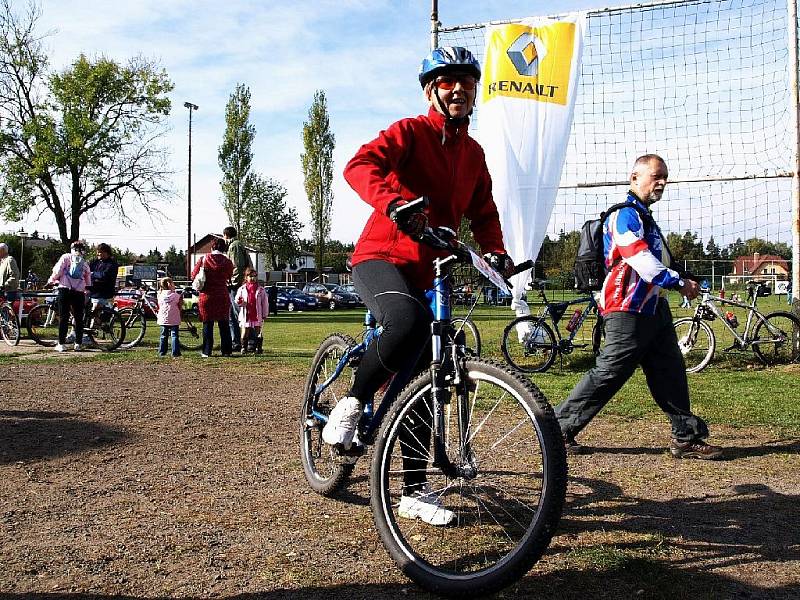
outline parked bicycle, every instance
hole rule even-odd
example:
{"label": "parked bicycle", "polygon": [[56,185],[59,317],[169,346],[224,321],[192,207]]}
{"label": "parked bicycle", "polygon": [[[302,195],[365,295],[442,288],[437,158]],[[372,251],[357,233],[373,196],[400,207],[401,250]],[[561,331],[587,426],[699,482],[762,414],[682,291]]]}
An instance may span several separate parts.
{"label": "parked bicycle", "polygon": [[[105,306],[93,313],[91,303],[87,303],[84,320],[85,320],[83,335],[89,341],[88,346],[94,346],[104,351],[112,351],[117,349],[125,339],[126,331],[124,319],[116,308]],[[27,330],[30,337],[36,343],[46,347],[54,347],[59,341],[59,326],[60,320],[57,295],[53,294],[45,296],[45,303],[36,306],[29,311],[27,318]]]}
{"label": "parked bicycle", "polygon": [[[125,321],[127,332],[127,339],[121,347],[126,350],[137,346],[143,339],[146,333],[147,325],[147,315],[157,315],[158,307],[154,298],[149,295],[154,291],[152,287],[139,283],[133,291],[121,295],[128,295],[135,299],[133,306],[121,308],[119,311]],[[181,322],[179,326],[179,339],[180,347],[185,350],[200,350],[202,346],[202,330],[197,326],[197,314],[192,309],[181,309]]]}
{"label": "parked bicycle", "polygon": [[[380,403],[367,403],[357,432],[361,444],[375,445],[371,461],[371,505],[376,528],[386,549],[404,573],[425,589],[451,596],[485,594],[499,590],[524,575],[546,550],[560,518],[566,491],[566,458],[561,434],[553,412],[545,397],[529,379],[507,367],[470,356],[465,350],[463,333],[456,334],[450,319],[450,267],[459,262],[468,263],[496,279],[501,276],[445,228],[428,229],[421,241],[448,253],[434,261],[434,287],[430,296],[434,319],[431,329],[432,358],[429,369],[409,382],[411,368],[393,377]],[[300,416],[301,458],[306,478],[313,490],[328,497],[344,486],[364,445],[344,455],[322,441],[321,433],[331,409],[348,391],[365,349],[381,335],[382,328],[369,321],[361,343],[339,332],[326,338],[316,352],[306,383]],[[418,467],[421,459],[432,491],[456,515],[448,527],[437,527],[400,516],[399,510],[409,455]],[[431,437],[431,445],[420,441]]]}
{"label": "parked bicycle", "polygon": [[[759,283],[749,305],[735,300],[712,295],[705,281],[701,289],[701,300],[697,306],[694,315],[676,320],[674,324],[680,348],[686,363],[686,370],[691,373],[701,371],[710,363],[716,348],[716,335],[709,322],[717,321],[733,335],[733,345],[723,351],[752,349],[756,356],[766,365],[784,364],[797,362],[800,355],[800,319],[788,312],[779,311],[764,315],[756,307],[760,290],[764,285]],[[738,318],[730,311],[722,312],[716,304],[733,306],[747,311],[747,318],[740,334]]]}
{"label": "parked bicycle", "polygon": [[[571,354],[573,350],[590,347],[595,354],[599,351],[603,330],[602,319],[597,309],[597,303],[593,294],[562,302],[552,302],[547,298],[545,290],[546,281],[535,279],[530,284],[538,289],[538,294],[543,300],[545,307],[540,315],[527,315],[516,318],[505,327],[502,338],[501,349],[504,357],[509,364],[524,372],[544,372],[551,367],[557,356]],[[583,335],[579,338],[584,323],[590,314],[595,314],[597,318],[592,329],[591,342],[585,342]],[[569,308],[586,304],[583,309],[575,308],[566,326],[568,336],[562,337],[558,324]],[[548,320],[552,323],[552,327],[548,324]]]}
{"label": "parked bicycle", "polygon": [[[13,310],[12,304],[7,302],[5,294],[0,291],[0,334],[8,345],[13,347],[19,344],[20,338],[20,325],[17,317]],[[24,300],[20,297],[20,304]]]}

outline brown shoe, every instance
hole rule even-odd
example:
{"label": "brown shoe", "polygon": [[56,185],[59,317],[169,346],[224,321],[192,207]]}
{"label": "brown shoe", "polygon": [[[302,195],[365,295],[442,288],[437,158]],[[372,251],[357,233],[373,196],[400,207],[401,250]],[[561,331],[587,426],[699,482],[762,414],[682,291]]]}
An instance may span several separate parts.
{"label": "brown shoe", "polygon": [[670,442],[670,452],[674,458],[691,458],[705,460],[712,460],[721,458],[723,454],[723,448],[707,444],[704,441],[698,440],[686,442],[680,442],[674,439]]}
{"label": "brown shoe", "polygon": [[580,455],[585,453],[585,449],[581,444],[577,443],[574,437],[566,434],[563,435],[565,450],[568,455]]}

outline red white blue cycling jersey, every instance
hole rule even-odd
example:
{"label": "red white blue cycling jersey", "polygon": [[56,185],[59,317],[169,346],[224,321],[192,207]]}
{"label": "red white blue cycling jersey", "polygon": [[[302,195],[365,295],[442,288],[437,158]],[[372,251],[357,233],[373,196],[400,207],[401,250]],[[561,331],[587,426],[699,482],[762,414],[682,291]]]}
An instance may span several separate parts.
{"label": "red white blue cycling jersey", "polygon": [[[599,305],[603,314],[614,312],[628,312],[654,315],[662,288],[672,289],[679,287],[679,274],[665,265],[669,260],[656,226],[645,227],[639,212],[633,207],[613,211],[606,220],[604,226],[604,249],[607,274],[600,294]],[[629,192],[626,203],[636,204],[647,212],[647,209],[633,192]]]}

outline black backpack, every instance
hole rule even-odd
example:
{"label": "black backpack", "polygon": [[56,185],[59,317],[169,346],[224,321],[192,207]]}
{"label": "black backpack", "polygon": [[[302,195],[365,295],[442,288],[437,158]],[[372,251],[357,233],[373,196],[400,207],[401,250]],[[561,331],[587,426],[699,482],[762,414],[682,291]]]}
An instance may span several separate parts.
{"label": "black backpack", "polygon": [[586,221],[581,228],[574,270],[575,280],[575,289],[584,292],[601,290],[606,274],[603,237],[603,225],[609,214],[624,207],[632,207],[637,210],[646,226],[656,226],[650,214],[634,203],[623,202],[612,206],[600,214],[600,218]]}

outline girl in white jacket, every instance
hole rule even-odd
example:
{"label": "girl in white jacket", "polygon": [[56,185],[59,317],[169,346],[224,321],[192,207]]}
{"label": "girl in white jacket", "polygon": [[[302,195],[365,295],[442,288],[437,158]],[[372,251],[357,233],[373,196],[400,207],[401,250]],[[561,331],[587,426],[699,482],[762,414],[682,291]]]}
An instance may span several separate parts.
{"label": "girl in white jacket", "polygon": [[250,267],[245,270],[244,283],[237,291],[235,301],[238,308],[238,318],[241,329],[241,348],[242,355],[248,351],[247,341],[252,338],[256,340],[255,351],[261,353],[263,339],[261,335],[262,324],[269,314],[269,307],[267,294],[263,287],[258,284],[256,271]]}

